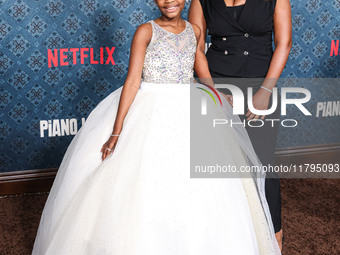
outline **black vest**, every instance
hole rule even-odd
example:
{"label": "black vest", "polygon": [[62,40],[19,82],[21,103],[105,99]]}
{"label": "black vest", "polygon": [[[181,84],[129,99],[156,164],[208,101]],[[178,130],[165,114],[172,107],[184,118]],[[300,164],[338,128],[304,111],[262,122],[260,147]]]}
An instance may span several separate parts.
{"label": "black vest", "polygon": [[200,0],[207,25],[209,35],[211,35],[211,45],[206,54],[210,70],[227,76],[240,77],[263,77],[267,74],[273,53],[272,43],[273,27],[273,16],[275,8],[276,0],[247,0],[237,22],[223,0]]}

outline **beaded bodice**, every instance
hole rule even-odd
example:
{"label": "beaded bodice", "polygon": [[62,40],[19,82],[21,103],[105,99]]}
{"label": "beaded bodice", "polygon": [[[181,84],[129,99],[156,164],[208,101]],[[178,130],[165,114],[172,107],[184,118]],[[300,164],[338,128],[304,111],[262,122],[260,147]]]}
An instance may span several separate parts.
{"label": "beaded bodice", "polygon": [[142,78],[144,82],[159,83],[190,83],[190,80],[193,76],[193,72],[197,40],[190,22],[186,21],[186,27],[180,34],[175,34],[164,29],[152,20],[150,22],[152,26],[152,38],[146,50],[146,55],[145,55]]}

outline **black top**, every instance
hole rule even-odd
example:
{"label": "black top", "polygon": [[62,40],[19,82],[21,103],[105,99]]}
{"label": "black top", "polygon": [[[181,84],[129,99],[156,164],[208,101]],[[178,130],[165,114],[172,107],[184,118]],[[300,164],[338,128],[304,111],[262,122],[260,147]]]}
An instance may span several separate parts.
{"label": "black top", "polygon": [[229,11],[230,10],[233,17],[237,22],[242,12],[244,5],[239,5],[237,6],[229,6],[227,7]]}
{"label": "black top", "polygon": [[211,45],[206,53],[209,67],[212,71],[228,76],[239,77],[264,77],[268,71],[273,52],[272,44],[273,26],[273,16],[275,8],[276,0],[247,0],[237,19],[234,18],[232,11],[233,8],[227,7],[224,0],[200,0],[207,25],[209,35],[211,35]]}

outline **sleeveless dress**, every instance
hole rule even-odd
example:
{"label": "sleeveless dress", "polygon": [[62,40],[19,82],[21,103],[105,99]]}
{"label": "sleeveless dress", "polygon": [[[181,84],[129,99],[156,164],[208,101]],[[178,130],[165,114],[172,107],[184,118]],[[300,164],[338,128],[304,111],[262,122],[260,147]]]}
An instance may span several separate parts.
{"label": "sleeveless dress", "polygon": [[[204,179],[190,178],[190,112],[189,94],[190,82],[192,78],[196,47],[196,39],[192,26],[186,21],[186,29],[179,34],[174,34],[162,28],[153,21],[149,21],[153,30],[152,38],[146,52],[141,86],[125,118],[123,128],[114,151],[102,162],[100,149],[111,134],[119,102],[122,87],[115,90],[95,107],[68,147],[57,174],[43,211],[32,254],[37,255],[170,255],[241,254],[245,255],[258,254],[275,254],[275,246],[254,183],[251,179],[230,178],[226,179]],[[231,163],[246,164],[246,159],[231,131],[227,131],[226,147]]]}

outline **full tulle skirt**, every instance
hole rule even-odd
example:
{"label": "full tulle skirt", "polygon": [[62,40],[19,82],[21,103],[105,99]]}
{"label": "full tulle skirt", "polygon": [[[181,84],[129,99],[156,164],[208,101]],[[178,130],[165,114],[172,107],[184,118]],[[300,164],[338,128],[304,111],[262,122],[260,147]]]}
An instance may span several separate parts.
{"label": "full tulle skirt", "polygon": [[[57,174],[43,211],[32,254],[37,255],[87,255],[187,255],[264,254],[273,254],[275,250],[253,179],[237,178],[190,178],[190,84],[153,84],[143,82],[124,120],[123,128],[114,151],[102,162],[100,150],[111,134],[119,102],[122,87],[112,92],[95,107],[68,147]],[[224,155],[231,164],[246,164],[247,162],[231,129],[225,129],[223,136],[227,136]]]}

